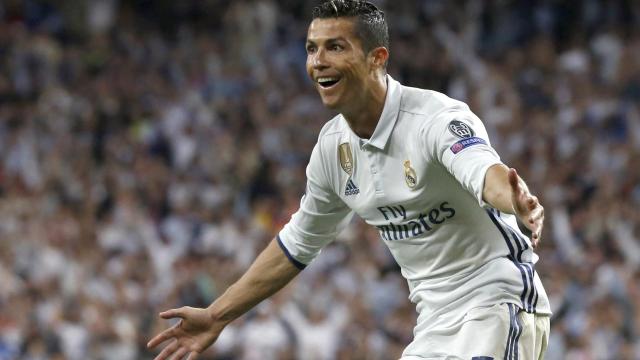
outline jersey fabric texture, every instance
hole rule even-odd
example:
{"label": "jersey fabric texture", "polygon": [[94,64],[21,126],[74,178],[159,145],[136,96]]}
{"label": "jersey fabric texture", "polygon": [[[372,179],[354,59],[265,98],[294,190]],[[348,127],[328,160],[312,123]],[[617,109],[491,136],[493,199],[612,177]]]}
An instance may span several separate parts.
{"label": "jersey fabric texture", "polygon": [[278,242],[291,261],[300,268],[310,263],[350,220],[354,213],[376,228],[393,255],[409,285],[409,297],[419,312],[414,341],[405,352],[423,356],[430,335],[459,323],[471,309],[499,304],[515,304],[527,313],[550,315],[550,308],[546,293],[534,268],[537,258],[532,249],[530,240],[518,229],[515,216],[500,213],[483,202],[482,196],[485,174],[490,166],[501,163],[499,156],[491,146],[483,124],[467,105],[437,92],[403,86],[387,75],[387,94],[382,114],[371,139],[361,139],[351,129],[342,115],[336,116],[323,127],[307,168],[307,186],[299,209],[279,233]]}
{"label": "jersey fabric texture", "polygon": [[[431,333],[429,337],[420,343],[415,342],[407,350],[401,360],[422,360],[427,359],[450,360],[542,360],[549,341],[550,316],[528,313],[513,304],[505,303],[488,307],[477,307],[468,312],[460,322],[451,327],[442,328],[437,332]],[[423,350],[416,356],[418,350]]]}

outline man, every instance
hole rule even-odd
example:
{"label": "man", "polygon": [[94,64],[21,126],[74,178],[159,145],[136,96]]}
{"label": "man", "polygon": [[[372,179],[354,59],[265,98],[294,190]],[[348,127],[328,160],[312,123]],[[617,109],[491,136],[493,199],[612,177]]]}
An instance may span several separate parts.
{"label": "man", "polygon": [[[325,106],[341,113],[323,127],[307,168],[307,188],[299,209],[279,234],[258,257],[248,271],[206,310],[185,307],[160,313],[163,318],[181,318],[180,322],[149,341],[150,347],[172,340],[155,359],[179,359],[188,353],[191,360],[213,343],[227,324],[287,284],[332,240],[355,213],[378,229],[409,283],[411,301],[416,304],[419,313],[413,341],[404,351],[402,359],[538,359],[543,357],[548,338],[550,309],[547,297],[533,266],[536,259],[532,249],[539,242],[544,216],[543,208],[514,170],[503,165],[491,147],[484,126],[465,104],[435,92],[402,86],[385,73],[389,53],[387,26],[383,13],[370,3],[353,0],[333,0],[316,7],[307,35],[307,70]],[[531,241],[518,228],[516,219],[531,231]]]}

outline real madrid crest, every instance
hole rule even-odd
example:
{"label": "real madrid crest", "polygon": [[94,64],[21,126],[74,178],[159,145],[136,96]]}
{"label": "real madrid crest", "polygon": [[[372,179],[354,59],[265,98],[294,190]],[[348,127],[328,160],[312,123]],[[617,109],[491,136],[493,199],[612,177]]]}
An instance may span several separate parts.
{"label": "real madrid crest", "polygon": [[411,166],[410,160],[405,160],[403,164],[404,166],[405,179],[406,183],[409,188],[414,189],[417,184],[417,176],[415,171]]}

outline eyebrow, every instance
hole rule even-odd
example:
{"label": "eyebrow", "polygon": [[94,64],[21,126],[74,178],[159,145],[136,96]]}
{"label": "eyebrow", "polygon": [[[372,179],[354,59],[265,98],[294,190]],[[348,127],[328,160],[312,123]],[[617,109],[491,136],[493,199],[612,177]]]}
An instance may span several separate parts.
{"label": "eyebrow", "polygon": [[[339,37],[326,39],[325,43],[331,43],[341,41],[345,41],[346,43],[346,38],[345,38],[341,36]],[[307,45],[317,45],[315,41],[307,39],[306,42]]]}

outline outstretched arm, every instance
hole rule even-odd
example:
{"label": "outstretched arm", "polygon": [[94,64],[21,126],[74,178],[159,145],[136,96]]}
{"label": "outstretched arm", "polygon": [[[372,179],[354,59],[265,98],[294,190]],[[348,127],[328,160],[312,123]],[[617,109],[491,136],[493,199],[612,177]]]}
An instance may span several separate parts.
{"label": "outstretched arm", "polygon": [[282,288],[301,271],[291,263],[274,239],[256,259],[247,272],[222,295],[206,309],[187,307],[168,310],[159,314],[163,319],[177,318],[181,319],[178,323],[162,332],[149,341],[147,347],[152,348],[166,341],[171,341],[154,360],[162,360],[170,358],[179,359],[188,354],[188,360],[193,360],[216,340],[226,325],[249,310],[263,300],[267,298]]}
{"label": "outstretched arm", "polygon": [[537,197],[531,194],[525,182],[518,175],[515,169],[507,167],[501,164],[497,164],[490,167],[486,172],[483,193],[483,200],[495,208],[506,213],[515,214],[518,218],[520,222],[530,230],[532,234],[531,238],[533,247],[536,248],[540,240],[544,218],[544,209],[539,202]]}

